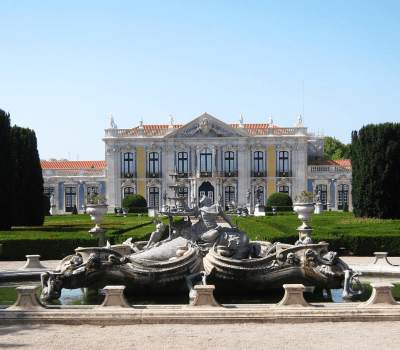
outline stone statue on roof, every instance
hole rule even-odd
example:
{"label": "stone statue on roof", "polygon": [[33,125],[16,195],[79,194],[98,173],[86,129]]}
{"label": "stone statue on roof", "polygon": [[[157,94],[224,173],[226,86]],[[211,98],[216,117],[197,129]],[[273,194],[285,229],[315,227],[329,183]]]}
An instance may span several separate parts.
{"label": "stone statue on roof", "polygon": [[173,128],[173,120],[174,120],[172,116],[173,115],[169,115],[169,128]]}
{"label": "stone statue on roof", "polygon": [[143,120],[144,119],[140,118],[139,123],[139,127],[142,128],[143,126]]}
{"label": "stone statue on roof", "polygon": [[117,125],[115,124],[113,116],[111,115],[109,118],[109,129],[117,129]]}
{"label": "stone statue on roof", "polygon": [[298,116],[298,119],[295,125],[295,127],[302,127],[303,125],[302,116],[300,113]]}
{"label": "stone statue on roof", "polygon": [[239,121],[239,127],[243,127],[243,117],[241,113],[238,119]]}
{"label": "stone statue on roof", "polygon": [[273,120],[272,116],[270,116],[269,121],[269,125],[272,126],[273,124]]}

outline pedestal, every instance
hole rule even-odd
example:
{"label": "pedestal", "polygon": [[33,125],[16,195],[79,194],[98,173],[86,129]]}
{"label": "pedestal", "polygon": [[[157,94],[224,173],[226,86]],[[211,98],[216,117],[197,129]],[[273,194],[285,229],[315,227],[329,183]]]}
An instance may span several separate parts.
{"label": "pedestal", "polygon": [[40,255],[26,255],[27,261],[25,264],[20,270],[27,269],[45,269],[45,267],[39,262]]}
{"label": "pedestal", "polygon": [[51,215],[55,215],[56,213],[56,205],[51,205],[50,208],[50,213]]}
{"label": "pedestal", "polygon": [[316,203],[315,205],[314,214],[322,214],[323,212],[323,203]]}
{"label": "pedestal", "polygon": [[154,217],[158,216],[158,208],[148,208],[148,217]]}
{"label": "pedestal", "polygon": [[211,307],[221,307],[221,306],[215,299],[213,295],[213,291],[216,287],[213,285],[197,285],[193,287],[196,290],[197,294],[194,301],[190,304],[189,303],[188,307],[202,307],[206,308]]}
{"label": "pedestal", "polygon": [[253,206],[250,204],[248,204],[246,205],[249,215],[252,215],[253,213]]}
{"label": "pedestal", "polygon": [[104,247],[105,245],[105,229],[101,229],[101,228],[94,231],[90,230],[91,235],[99,238],[98,246],[100,247]]}
{"label": "pedestal", "polygon": [[285,290],[285,294],[282,300],[275,306],[280,307],[307,307],[312,306],[306,302],[303,295],[303,291],[305,290],[305,286],[301,284],[284,284],[283,286]]}
{"label": "pedestal", "polygon": [[264,205],[257,204],[256,206],[255,204],[254,215],[255,216],[265,216],[265,209]]}
{"label": "pedestal", "polygon": [[107,286],[103,288],[106,293],[106,296],[104,302],[100,305],[95,307],[96,309],[111,308],[132,308],[132,307],[126,300],[124,296],[123,292],[126,287],[122,285],[120,286],[114,285],[116,286]]}

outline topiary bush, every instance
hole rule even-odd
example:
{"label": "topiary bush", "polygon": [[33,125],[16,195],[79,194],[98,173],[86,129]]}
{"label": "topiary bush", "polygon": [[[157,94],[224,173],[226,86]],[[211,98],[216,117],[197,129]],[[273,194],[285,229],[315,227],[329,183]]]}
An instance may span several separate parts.
{"label": "topiary bush", "polygon": [[75,204],[73,207],[73,210],[71,214],[73,215],[78,214],[77,209]]}
{"label": "topiary bush", "polygon": [[43,215],[46,216],[50,216],[50,200],[47,194],[43,193]]}
{"label": "topiary bush", "polygon": [[343,212],[349,212],[349,207],[347,203],[346,202],[343,206]]}
{"label": "topiary bush", "polygon": [[272,194],[268,197],[267,204],[268,207],[273,206],[293,206],[293,202],[291,197],[288,194],[284,193],[275,193],[273,194]]}
{"label": "topiary bush", "polygon": [[147,204],[146,199],[142,196],[138,194],[127,194],[123,199],[121,205],[122,208],[141,207],[147,207]]}

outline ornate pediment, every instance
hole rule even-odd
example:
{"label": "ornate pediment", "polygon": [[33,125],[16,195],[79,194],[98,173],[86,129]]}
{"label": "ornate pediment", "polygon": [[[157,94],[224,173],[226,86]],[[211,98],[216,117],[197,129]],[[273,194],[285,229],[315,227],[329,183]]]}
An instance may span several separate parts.
{"label": "ornate pediment", "polygon": [[262,180],[259,178],[257,178],[252,184],[252,186],[266,186],[266,182]]}
{"label": "ornate pediment", "polygon": [[187,146],[183,143],[182,143],[177,147],[175,148],[175,152],[190,152],[190,147]]}
{"label": "ornate pediment", "polygon": [[279,151],[286,150],[290,150],[292,147],[284,141],[282,141],[282,142],[276,149]]}
{"label": "ornate pediment", "polygon": [[154,141],[153,143],[150,144],[152,145],[146,148],[146,152],[157,152],[157,153],[161,152],[161,148],[155,145]]}
{"label": "ornate pediment", "polygon": [[167,135],[166,134],[166,138],[176,138],[183,137],[181,138],[196,137],[239,137],[246,136],[244,130],[236,129],[206,113],[204,114],[184,125],[180,128],[175,130]]}
{"label": "ornate pediment", "polygon": [[121,187],[125,188],[123,187],[131,187],[136,188],[136,184],[129,179],[125,181],[124,181],[121,186]]}
{"label": "ornate pediment", "polygon": [[222,147],[222,151],[226,152],[229,151],[234,152],[239,148],[236,146],[231,145],[233,144],[227,144],[227,145]]}
{"label": "ornate pediment", "polygon": [[123,146],[121,150],[124,152],[133,152],[135,151],[135,147],[133,147],[129,142],[127,143],[126,144],[124,147]]}
{"label": "ornate pediment", "polygon": [[227,180],[223,182],[223,186],[236,186],[236,181],[230,178],[227,179]]}
{"label": "ornate pediment", "polygon": [[161,186],[159,182],[160,181],[158,181],[154,179],[152,179],[152,180],[148,182],[147,187],[159,187]]}
{"label": "ornate pediment", "polygon": [[290,184],[290,180],[286,178],[282,178],[278,179],[278,185],[281,186],[286,186]]}
{"label": "ornate pediment", "polygon": [[266,150],[266,148],[262,143],[261,141],[257,141],[255,146],[252,146],[252,151],[262,151],[262,152]]}

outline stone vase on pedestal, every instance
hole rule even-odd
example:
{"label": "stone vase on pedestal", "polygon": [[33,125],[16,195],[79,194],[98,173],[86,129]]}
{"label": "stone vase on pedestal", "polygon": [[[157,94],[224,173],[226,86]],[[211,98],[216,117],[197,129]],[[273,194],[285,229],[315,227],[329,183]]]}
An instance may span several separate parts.
{"label": "stone vase on pedestal", "polygon": [[100,227],[101,222],[104,220],[104,215],[107,213],[108,209],[108,205],[106,204],[88,204],[87,207],[86,211],[90,214],[91,218],[91,220],[95,222],[95,227],[88,231],[92,234],[90,235],[94,236],[99,237],[99,247],[101,247],[105,246],[105,238],[104,240],[105,233],[105,229],[104,229]]}
{"label": "stone vase on pedestal", "polygon": [[310,235],[313,230],[307,223],[308,220],[311,219],[311,216],[314,211],[314,204],[312,203],[294,203],[293,207],[295,212],[297,213],[299,218],[302,222],[303,223],[300,227],[296,228],[299,233],[299,240],[303,240],[304,237],[310,237]]}

